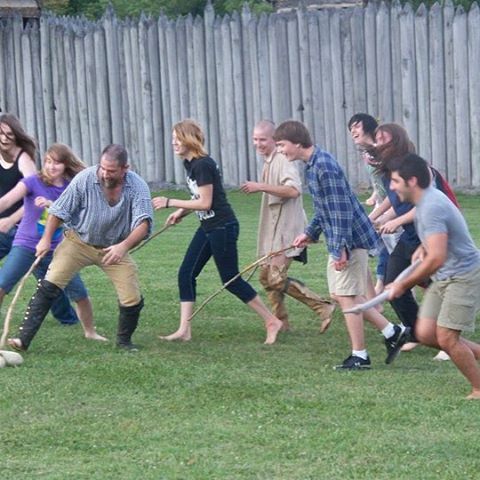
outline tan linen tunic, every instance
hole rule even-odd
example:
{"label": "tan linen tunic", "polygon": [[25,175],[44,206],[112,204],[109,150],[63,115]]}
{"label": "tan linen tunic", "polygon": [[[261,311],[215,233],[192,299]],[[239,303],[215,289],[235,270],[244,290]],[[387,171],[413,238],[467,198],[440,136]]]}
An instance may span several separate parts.
{"label": "tan linen tunic", "polygon": [[[261,204],[257,248],[258,257],[264,256],[274,251],[278,251],[291,245],[294,239],[303,232],[307,223],[306,215],[304,211],[302,195],[296,198],[283,198],[263,192]],[[262,176],[262,181],[270,185],[281,186],[290,186],[302,193],[301,179],[297,167],[293,162],[289,162],[284,155],[274,151],[265,161]],[[297,256],[303,249],[293,249],[285,254],[290,257]]]}

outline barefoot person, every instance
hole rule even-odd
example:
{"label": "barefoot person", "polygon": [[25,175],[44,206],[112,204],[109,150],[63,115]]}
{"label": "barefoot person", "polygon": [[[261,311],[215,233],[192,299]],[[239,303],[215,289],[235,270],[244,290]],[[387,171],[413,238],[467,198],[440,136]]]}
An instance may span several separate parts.
{"label": "barefoot person", "polygon": [[[66,188],[69,183],[75,175],[85,168],[84,164],[75,156],[68,146],[60,144],[53,144],[47,151],[44,158],[44,163],[41,173],[23,179],[11,190],[0,199],[0,213],[23,199],[24,203],[24,213],[13,241],[13,245],[0,270],[0,305],[5,297],[28,270],[35,261],[36,246],[42,235],[48,213],[47,210]],[[64,311],[68,312],[71,308],[68,297],[77,303],[77,313],[83,327],[86,339],[105,340],[107,339],[97,334],[93,324],[93,314],[91,302],[86,289],[80,277],[76,275],[65,288],[65,292],[60,295],[55,301],[51,308],[56,307],[57,311]],[[54,250],[61,240],[62,232],[60,228],[53,236],[50,250],[43,258],[33,272],[38,279],[44,278]]]}
{"label": "barefoot person", "polygon": [[[257,245],[257,256],[261,258],[273,251],[277,251],[290,247],[293,241],[306,228],[306,217],[303,207],[301,179],[297,167],[276,150],[276,146],[273,136],[276,127],[272,121],[262,120],[254,127],[253,142],[258,154],[264,158],[262,182],[247,181],[241,188],[244,193],[262,192],[262,196]],[[283,323],[282,330],[289,330],[288,313],[285,304],[285,295],[289,295],[311,308],[321,319],[321,334],[327,329],[331,322],[335,306],[333,302],[325,300],[311,290],[302,282],[288,276],[288,270],[294,258],[306,263],[306,249],[293,249],[268,259],[260,268],[260,281],[267,293],[273,312]]]}
{"label": "barefoot person", "polygon": [[[196,295],[196,279],[212,256],[224,284],[239,273],[238,264],[237,241],[239,233],[239,224],[226,196],[218,167],[214,160],[208,156],[204,146],[204,135],[198,124],[188,119],[174,125],[172,135],[172,144],[176,155],[183,159],[187,177],[187,185],[192,196],[192,200],[185,200],[157,197],[153,199],[154,209],[174,207],[178,210],[168,216],[166,224],[179,224],[183,217],[194,210],[200,221],[200,226],[195,233],[188,248],[178,274],[180,301],[180,324],[178,330],[172,334],[162,338],[168,340],[180,340],[187,341],[191,339],[191,327],[190,318],[193,312]],[[246,281],[239,277],[226,288],[261,316],[264,321],[267,333],[265,343],[274,344],[278,332],[282,326],[282,322],[269,311],[255,291]]]}
{"label": "barefoot person", "polygon": [[391,299],[397,298],[416,284],[426,278],[431,277],[433,281],[425,293],[415,328],[415,336],[422,344],[444,350],[473,387],[468,399],[480,399],[480,369],[477,362],[480,358],[480,345],[460,337],[463,331],[473,331],[475,326],[475,315],[480,307],[480,254],[471,237],[465,220],[458,208],[441,192],[431,185],[431,176],[428,165],[423,159],[414,154],[410,154],[391,166],[391,187],[403,201],[412,202],[416,207],[415,224],[421,243],[413,255],[412,260],[421,259],[422,263],[411,275],[401,281],[391,283],[387,288]]}
{"label": "barefoot person", "polygon": [[113,283],[118,297],[119,317],[116,344],[122,349],[135,350],[131,338],[137,326],[143,301],[140,291],[136,265],[128,254],[129,250],[141,242],[150,233],[153,215],[149,188],[143,179],[129,170],[127,150],[122,146],[113,144],[106,147],[101,155],[99,165],[90,167],[77,174],[70,184],[50,208],[44,234],[36,248],[37,256],[49,252],[55,232],[64,222],[67,228],[63,240],[56,249],[47,274],[38,287],[29,304],[17,338],[9,339],[9,344],[15,349],[26,350],[40,327],[53,301],[58,297],[74,275],[87,266],[96,265],[104,271]]}
{"label": "barefoot person", "polygon": [[[308,187],[313,200],[314,216],[304,232],[295,239],[293,245],[301,247],[318,240],[320,233],[324,233],[329,254],[327,277],[330,294],[339,304],[342,310],[348,310],[357,304],[365,302],[368,264],[368,251],[380,247],[380,240],[360,203],[352,191],[343,171],[332,155],[313,144],[309,131],[300,121],[287,121],[277,127],[274,136],[279,150],[291,161],[299,159],[305,162],[305,175]],[[362,314],[350,313],[344,315],[353,352],[336,368],[344,370],[357,370],[369,368],[371,363],[365,345]],[[384,334],[387,351],[386,363],[392,362],[405,340],[407,328],[390,324],[375,308],[371,308],[364,313],[366,319],[375,325]]]}

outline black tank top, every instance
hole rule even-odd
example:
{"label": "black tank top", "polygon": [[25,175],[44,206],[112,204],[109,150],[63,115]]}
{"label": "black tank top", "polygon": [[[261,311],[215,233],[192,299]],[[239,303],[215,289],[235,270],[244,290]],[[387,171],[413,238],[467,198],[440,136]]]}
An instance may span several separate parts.
{"label": "black tank top", "polygon": [[[23,176],[19,169],[18,162],[19,158],[23,152],[22,149],[18,154],[11,168],[5,169],[0,163],[0,197],[2,197],[16,186]],[[17,210],[23,206],[23,200],[21,200],[0,214],[0,218],[5,218],[9,216]]]}

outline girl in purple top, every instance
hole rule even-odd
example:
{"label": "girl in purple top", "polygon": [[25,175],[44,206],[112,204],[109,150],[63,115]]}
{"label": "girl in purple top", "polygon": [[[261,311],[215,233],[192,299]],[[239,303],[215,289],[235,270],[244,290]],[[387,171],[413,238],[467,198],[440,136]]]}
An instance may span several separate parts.
{"label": "girl in purple top", "polygon": [[[43,167],[40,173],[23,179],[9,192],[0,199],[0,213],[23,198],[24,213],[13,242],[13,246],[0,271],[0,305],[5,297],[28,270],[36,259],[36,245],[42,236],[45,223],[48,213],[47,209],[61,194],[75,175],[85,168],[84,164],[77,158],[68,146],[61,144],[53,144],[45,154]],[[98,340],[106,340],[106,338],[96,333],[93,322],[92,303],[78,273],[65,288],[65,293],[57,299],[52,307],[52,311],[62,309],[71,308],[68,299],[65,295],[76,302],[78,316],[82,324],[86,338]],[[62,232],[60,228],[56,233],[49,252],[40,262],[33,273],[38,278],[43,278],[53,255],[53,251],[62,239]]]}

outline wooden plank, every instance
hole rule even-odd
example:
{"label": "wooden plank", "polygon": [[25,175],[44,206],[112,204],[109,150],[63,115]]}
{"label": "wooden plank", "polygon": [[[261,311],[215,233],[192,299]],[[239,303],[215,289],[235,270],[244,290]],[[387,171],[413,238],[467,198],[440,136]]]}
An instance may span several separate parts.
{"label": "wooden plank", "polygon": [[107,11],[103,19],[103,26],[105,33],[106,54],[109,91],[109,101],[111,122],[112,142],[124,145],[123,125],[117,120],[123,118],[122,103],[117,100],[122,97],[120,80],[118,46],[118,40],[117,36],[118,22],[113,13],[113,9],[107,7]]}
{"label": "wooden plank", "polygon": [[13,63],[17,85],[16,84],[17,94],[16,104],[17,106],[17,112],[15,112],[22,122],[25,122],[26,114],[26,105],[25,103],[26,99],[23,81],[24,79],[22,56],[22,49],[23,51],[22,42],[23,20],[19,14],[15,14],[12,19],[12,23],[13,29],[12,28],[13,44]]}
{"label": "wooden plank", "polygon": [[142,165],[141,174],[147,182],[155,181],[155,153],[153,123],[152,87],[150,67],[150,56],[148,46],[148,34],[147,32],[150,27],[151,22],[142,16],[139,23],[139,58],[140,68],[142,107],[142,112],[143,136],[140,140],[144,145],[144,157],[136,161]]}
{"label": "wooden plank", "polygon": [[[311,126],[311,135],[319,142],[326,142],[325,134],[326,118],[331,112],[327,112],[327,108],[325,108],[325,95],[324,86],[325,80],[323,67],[325,67],[321,53],[320,47],[321,43],[320,39],[319,16],[314,12],[308,12],[307,20],[308,36],[310,55],[310,68],[312,81],[312,85],[316,85],[315,93],[312,97],[312,106],[315,113],[313,117],[313,123]],[[328,64],[329,58],[324,62]],[[328,28],[325,33],[328,35]]]}
{"label": "wooden plank", "polygon": [[470,151],[471,171],[471,187],[478,189],[480,185],[480,91],[478,87],[478,80],[480,77],[480,65],[479,61],[480,43],[480,9],[478,3],[473,4],[468,13],[468,45],[469,83],[470,113],[470,137],[471,147]]}
{"label": "wooden plank", "polygon": [[195,58],[194,49],[193,15],[187,15],[185,19],[185,35],[186,39],[185,48],[186,70],[187,68],[186,80],[188,83],[188,87],[187,91],[188,95],[188,105],[189,111],[188,116],[197,120],[202,123],[198,117],[197,100],[197,94],[196,90],[197,86],[197,82],[195,69],[197,61],[201,64],[201,60]]}
{"label": "wooden plank", "polygon": [[[370,1],[364,9],[364,32],[365,54],[366,84],[367,108],[366,112],[375,117],[379,116],[379,93],[377,81],[376,28],[377,5]],[[389,20],[388,15],[386,20]]]}
{"label": "wooden plank", "polygon": [[112,142],[112,132],[109,100],[108,77],[106,53],[106,45],[105,32],[103,26],[99,26],[95,29],[94,36],[94,42],[95,72],[95,98],[97,103],[99,130],[99,137],[100,147],[98,151],[94,152],[94,156],[92,159],[92,164],[95,164],[101,151]]}
{"label": "wooden plank", "polygon": [[75,153],[81,157],[82,151],[79,112],[78,107],[76,73],[75,57],[74,38],[75,32],[67,27],[63,31],[63,43],[65,59],[66,85],[67,104],[65,106],[69,111],[69,120],[68,127],[70,131],[70,135],[71,141],[70,145]]}
{"label": "wooden plank", "polygon": [[[376,80],[378,96],[378,109],[376,113],[381,123],[393,121],[394,116],[394,98],[401,97],[400,89],[393,92],[392,69],[392,56],[390,44],[391,38],[391,32],[390,25],[395,21],[391,19],[393,15],[383,2],[378,9],[376,20],[376,41],[375,48],[377,61],[375,70],[376,72]],[[397,51],[399,43],[396,43]],[[367,113],[374,115],[374,113],[368,112]]]}
{"label": "wooden plank", "polygon": [[268,18],[266,14],[262,14],[259,19],[257,31],[257,53],[259,72],[260,102],[261,118],[270,119],[274,120],[273,116],[272,105],[270,80],[271,76],[270,71],[270,64],[268,55],[269,47],[268,22]]}
{"label": "wooden plank", "polygon": [[444,56],[443,19],[442,10],[439,4],[435,3],[431,8],[429,12],[429,48],[430,52],[429,59],[430,84],[435,87],[430,89],[431,156],[429,159],[434,166],[445,175],[446,173],[446,140],[447,134],[446,130],[445,103],[445,79]]}
{"label": "wooden plank", "polygon": [[342,55],[342,51],[345,47],[343,42],[344,36],[342,29],[343,25],[342,18],[345,15],[333,15],[331,19],[330,28],[330,48],[332,63],[333,108],[332,110],[333,116],[333,130],[326,130],[326,139],[325,146],[337,159],[341,165],[345,167],[347,159],[344,149],[345,143],[343,138],[345,135],[345,122],[343,104],[344,106],[344,90],[343,86],[345,79],[343,75]]}
{"label": "wooden plank", "polygon": [[215,12],[212,4],[208,2],[204,12],[205,48],[205,58],[206,66],[207,88],[208,116],[209,119],[207,136],[210,154],[214,159],[219,160],[220,156],[220,140],[219,106],[218,104],[216,66],[216,55],[218,48],[215,42]]}
{"label": "wooden plank", "polygon": [[299,56],[302,85],[302,94],[303,120],[308,128],[312,128],[314,124],[313,99],[313,87],[310,66],[310,52],[308,38],[307,13],[303,5],[297,11],[298,34],[299,40],[299,50],[296,54]]}
{"label": "wooden plank", "polygon": [[[35,97],[35,93],[33,65],[33,57],[35,54],[32,50],[30,40],[32,36],[32,29],[30,24],[21,34],[22,56],[22,68],[23,76],[22,80],[23,86],[23,93],[28,101],[24,101],[23,125],[26,131],[33,135],[37,140],[42,142],[42,149],[44,146],[44,138],[39,138],[38,133],[35,110],[35,106],[36,102]],[[38,45],[38,39],[36,45]]]}
{"label": "wooden plank", "polygon": [[238,148],[239,148],[235,132],[236,122],[235,88],[233,74],[233,60],[232,37],[230,16],[226,15],[223,19],[221,25],[222,56],[223,56],[222,68],[221,72],[224,86],[224,97],[219,99],[224,105],[225,118],[223,124],[225,127],[220,134],[222,138],[221,163],[222,164],[224,181],[226,185],[238,185],[239,181],[237,157]]}
{"label": "wooden plank", "polygon": [[[387,43],[389,51],[384,53],[391,57],[390,69],[391,68],[390,74],[385,71],[385,75],[390,75],[387,81],[390,85],[390,90],[384,94],[390,96],[391,108],[387,113],[388,102],[383,102],[380,106],[380,114],[386,122],[392,122],[403,123],[403,101],[402,78],[401,34],[400,29],[403,14],[403,10],[399,0],[393,0],[390,9],[390,32],[383,38]],[[384,58],[377,54],[377,58],[383,63],[389,59]],[[381,18],[377,17],[377,26]],[[383,40],[377,37],[377,43]],[[382,9],[382,4],[380,7],[379,14]],[[381,88],[379,81],[379,89]]]}
{"label": "wooden plank", "polygon": [[415,51],[415,44],[414,13],[409,3],[404,5],[400,21],[400,38],[401,70],[402,108],[402,124],[406,129],[411,140],[418,145],[418,137],[417,124],[418,120],[417,109],[417,87],[416,74]]}
{"label": "wooden plank", "polygon": [[430,94],[431,90],[430,86],[429,67],[429,56],[428,15],[425,5],[421,4],[416,13],[414,19],[415,37],[414,35],[415,47],[416,74],[417,94],[416,104],[417,116],[416,127],[417,135],[417,151],[421,156],[429,161],[432,157],[431,140]]}
{"label": "wooden plank", "polygon": [[148,45],[151,87],[152,91],[152,120],[154,139],[154,176],[153,180],[156,182],[165,182],[165,159],[163,154],[164,146],[164,138],[165,132],[163,118],[162,98],[161,93],[162,89],[159,54],[158,27],[158,23],[156,22],[150,22],[147,34],[148,38]]}
{"label": "wooden plank", "polygon": [[41,65],[40,74],[42,89],[41,99],[42,103],[41,113],[43,114],[43,119],[45,134],[45,144],[48,146],[54,143],[56,131],[53,92],[52,67],[52,48],[54,48],[51,42],[51,31],[52,27],[51,22],[51,17],[48,15],[42,15],[40,18],[40,56],[39,60]]}
{"label": "wooden plank", "polygon": [[[250,46],[251,44],[249,36],[249,25],[252,20],[252,16],[248,4],[244,3],[241,12],[241,26],[242,48],[242,60],[243,82],[245,92],[252,92],[252,87],[251,53]],[[246,143],[246,179],[256,179],[257,171],[257,161],[254,148],[251,148],[251,137],[256,120],[254,113],[253,95],[249,94],[244,94],[246,123],[245,127]]]}
{"label": "wooden plank", "polygon": [[228,161],[236,163],[236,171],[237,177],[234,184],[239,185],[248,179],[248,162],[247,151],[248,139],[246,111],[245,99],[246,93],[244,89],[243,66],[242,31],[241,19],[238,12],[234,12],[231,18],[230,26],[231,36],[232,60],[232,68],[234,95],[233,95],[235,114],[235,140],[237,147]]}
{"label": "wooden plank", "polygon": [[[208,114],[208,77],[206,69],[206,56],[205,33],[205,28],[203,19],[201,17],[197,16],[194,21],[193,26],[193,51],[195,83],[194,87],[195,91],[195,99],[196,117],[202,126],[203,125],[210,130],[211,127]],[[207,149],[210,150],[210,144],[207,142]],[[208,141],[208,136],[206,138]]]}
{"label": "wooden plank", "polygon": [[161,90],[162,116],[162,135],[163,147],[162,151],[163,159],[161,163],[163,170],[162,181],[171,182],[174,178],[174,158],[171,143],[172,119],[172,112],[170,106],[170,99],[171,95],[169,77],[167,34],[168,19],[164,16],[160,16],[157,23],[158,34],[159,56],[159,63]]}
{"label": "wooden plank", "polygon": [[453,28],[454,8],[451,0],[446,0],[443,10],[444,48],[445,76],[445,93],[446,115],[446,130],[450,136],[446,146],[447,160],[446,168],[448,181],[453,185],[457,186],[457,155],[455,133],[455,115],[454,76],[454,55]]}
{"label": "wooden plank", "polygon": [[303,110],[304,112],[303,101],[302,86],[300,61],[298,53],[299,49],[299,37],[297,17],[293,14],[289,14],[287,17],[287,24],[288,44],[287,53],[289,57],[290,96],[291,100],[292,110],[291,114],[293,119],[303,122]]}
{"label": "wooden plank", "polygon": [[77,151],[77,154],[81,156],[81,158],[91,158],[91,143],[89,125],[89,116],[87,90],[87,86],[85,54],[85,50],[84,39],[85,35],[84,31],[79,31],[74,38],[75,60],[76,70],[75,68],[76,77],[78,110],[79,122],[79,132],[81,136],[81,150]]}
{"label": "wooden plank", "polygon": [[[468,52],[465,46],[468,45],[467,32],[467,17],[465,12],[461,6],[456,8],[455,15],[453,20],[454,76],[455,116],[455,139],[457,146],[457,186],[462,187],[471,187],[470,143],[470,127],[469,96],[468,79],[465,75],[469,67],[468,56]],[[474,88],[478,88],[477,84]]]}
{"label": "wooden plank", "polygon": [[56,141],[71,145],[71,139],[69,125],[69,121],[68,100],[66,88],[65,55],[63,45],[63,27],[57,22],[51,30],[51,43],[54,47],[52,49],[52,77],[56,131]]}
{"label": "wooden plank", "polygon": [[97,80],[95,58],[95,45],[94,40],[95,30],[94,25],[90,24],[86,26],[83,45],[85,56],[85,68],[84,79],[86,86],[88,117],[87,127],[89,131],[90,147],[88,152],[84,152],[83,160],[90,165],[95,164],[99,154],[104,147],[100,143],[99,107],[96,96],[97,84]]}

